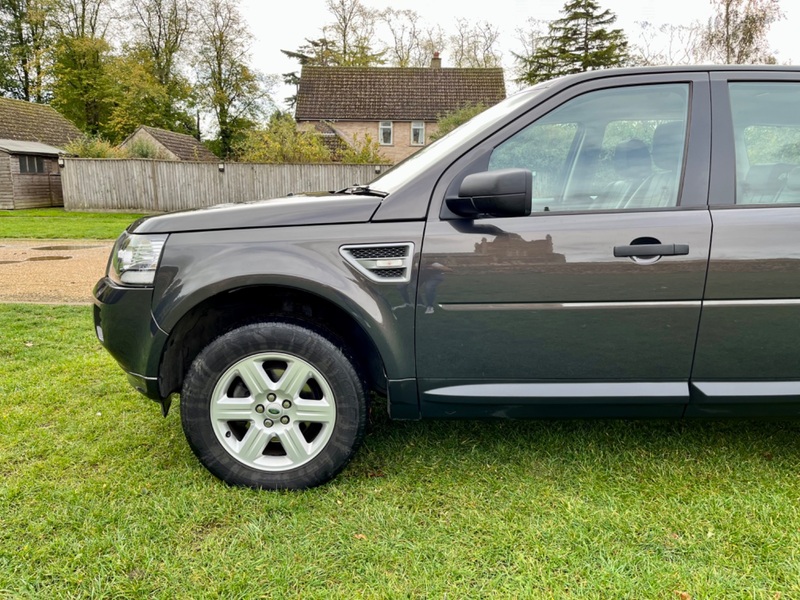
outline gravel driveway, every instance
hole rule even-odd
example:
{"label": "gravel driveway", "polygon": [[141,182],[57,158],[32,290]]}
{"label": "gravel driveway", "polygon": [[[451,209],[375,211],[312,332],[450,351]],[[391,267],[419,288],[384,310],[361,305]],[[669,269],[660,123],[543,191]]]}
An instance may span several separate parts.
{"label": "gravel driveway", "polygon": [[73,304],[90,304],[92,300],[92,288],[104,274],[113,241],[83,240],[22,240],[0,239],[0,302],[19,302]]}

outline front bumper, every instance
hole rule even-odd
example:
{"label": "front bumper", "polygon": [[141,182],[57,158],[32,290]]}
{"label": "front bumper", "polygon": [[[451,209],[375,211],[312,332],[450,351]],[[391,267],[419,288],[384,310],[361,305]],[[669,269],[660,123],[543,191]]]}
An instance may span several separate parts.
{"label": "front bumper", "polygon": [[161,402],[164,398],[159,387],[159,366],[162,353],[168,337],[157,325],[151,311],[153,288],[131,288],[119,286],[106,277],[98,281],[94,289],[94,321],[96,334],[99,340],[127,374],[129,382],[139,391],[149,398]]}

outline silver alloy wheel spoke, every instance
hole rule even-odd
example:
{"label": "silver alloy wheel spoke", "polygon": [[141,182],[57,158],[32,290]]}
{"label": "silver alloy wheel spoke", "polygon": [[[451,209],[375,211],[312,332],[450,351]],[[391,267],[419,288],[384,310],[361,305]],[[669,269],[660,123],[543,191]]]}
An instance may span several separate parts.
{"label": "silver alloy wheel spoke", "polygon": [[251,426],[241,443],[239,451],[239,455],[244,459],[250,461],[255,461],[262,455],[267,444],[273,435],[260,426]]}
{"label": "silver alloy wheel spoke", "polygon": [[250,361],[244,361],[238,365],[238,372],[248,389],[252,397],[260,400],[273,386],[266,373],[263,367],[263,361],[248,360]]}
{"label": "silver alloy wheel spoke", "polygon": [[297,421],[305,422],[326,423],[332,421],[335,415],[335,411],[333,407],[326,399],[318,400],[311,400],[299,399],[295,401],[295,413]]}
{"label": "silver alloy wheel spoke", "polygon": [[308,457],[311,451],[311,445],[306,442],[299,430],[296,424],[284,428],[276,434],[288,457],[293,463],[300,463],[305,461]]}
{"label": "silver alloy wheel spoke", "polygon": [[249,398],[222,398],[217,403],[212,414],[216,420],[223,421],[248,421],[252,419],[252,414],[254,407],[253,401]]}
{"label": "silver alloy wheel spoke", "polygon": [[[331,438],[337,417],[335,399],[331,387],[320,371],[306,360],[291,354],[279,352],[267,352],[242,358],[223,372],[213,390],[209,411],[215,436],[225,450],[239,463],[258,470],[275,472],[288,471],[309,462],[321,452]],[[265,363],[286,365],[277,382],[272,380],[265,367]],[[228,394],[242,392],[236,380],[243,382],[250,394],[246,397],[233,397]],[[315,424],[307,427],[304,423]]]}
{"label": "silver alloy wheel spoke", "polygon": [[286,368],[278,384],[280,390],[284,396],[291,400],[297,399],[306,384],[312,376],[312,371],[309,365],[303,361],[295,360],[288,363]]}

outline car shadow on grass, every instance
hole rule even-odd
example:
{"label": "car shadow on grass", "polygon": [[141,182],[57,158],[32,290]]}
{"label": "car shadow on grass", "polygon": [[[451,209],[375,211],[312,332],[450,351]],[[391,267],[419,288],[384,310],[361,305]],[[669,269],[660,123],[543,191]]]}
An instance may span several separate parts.
{"label": "car shadow on grass", "polygon": [[391,421],[382,408],[373,409],[365,442],[346,472],[349,477],[402,476],[407,465],[435,465],[439,472],[447,471],[456,480],[474,478],[476,470],[485,473],[489,464],[498,472],[523,474],[532,470],[561,477],[570,472],[577,474],[589,470],[625,478],[631,473],[668,472],[677,478],[728,474],[746,478],[749,471],[760,478],[770,471],[777,477],[794,474],[800,461],[800,420],[624,420],[620,419],[566,420],[453,420]]}

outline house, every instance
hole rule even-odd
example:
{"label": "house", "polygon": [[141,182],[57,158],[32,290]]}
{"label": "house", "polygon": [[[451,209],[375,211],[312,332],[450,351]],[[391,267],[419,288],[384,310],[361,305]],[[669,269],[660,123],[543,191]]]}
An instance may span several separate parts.
{"label": "house", "polygon": [[429,68],[343,67],[303,67],[298,90],[295,117],[300,127],[305,129],[318,128],[320,122],[331,128],[346,142],[362,141],[366,133],[380,145],[380,151],[390,162],[397,162],[412,154],[428,143],[440,117],[459,108],[480,103],[490,106],[505,98],[506,92],[502,68],[442,68],[440,58],[436,54]]}
{"label": "house", "polygon": [[161,159],[194,162],[215,162],[219,160],[211,151],[198,140],[190,135],[175,132],[148,126],[141,126],[121,144],[121,148],[130,148],[137,144],[143,142],[153,147]]}
{"label": "house", "polygon": [[64,153],[63,148],[71,141],[80,137],[81,133],[72,123],[49,106],[18,100],[0,98],[0,209],[6,210],[11,209],[63,206],[63,197],[57,156]]}

